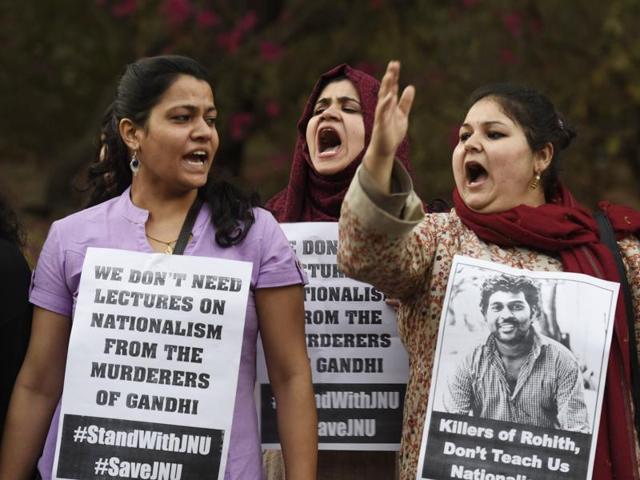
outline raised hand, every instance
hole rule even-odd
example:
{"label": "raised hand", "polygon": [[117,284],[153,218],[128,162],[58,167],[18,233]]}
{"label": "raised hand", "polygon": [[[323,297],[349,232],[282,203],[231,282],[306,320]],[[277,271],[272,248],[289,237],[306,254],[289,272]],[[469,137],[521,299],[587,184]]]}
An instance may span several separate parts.
{"label": "raised hand", "polygon": [[400,98],[398,100],[400,61],[390,61],[381,82],[375,114],[375,119],[370,143],[363,159],[364,165],[375,182],[382,191],[389,193],[391,174],[395,153],[406,134],[408,127],[408,117],[416,91],[413,86],[409,86],[404,89]]}

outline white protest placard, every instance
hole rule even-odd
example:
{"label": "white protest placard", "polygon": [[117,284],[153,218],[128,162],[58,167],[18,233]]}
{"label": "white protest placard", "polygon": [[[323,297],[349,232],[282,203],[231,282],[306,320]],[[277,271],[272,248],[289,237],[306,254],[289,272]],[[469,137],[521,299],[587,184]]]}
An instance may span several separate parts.
{"label": "white protest placard", "polygon": [[252,263],[201,257],[142,253],[113,249],[89,248],[84,261],[70,339],[54,465],[54,479],[83,479],[135,478],[185,480],[205,479],[220,480],[224,477],[234,405]]}
{"label": "white protest placard", "polygon": [[430,393],[416,478],[420,480],[471,479],[537,480],[542,479],[591,480],[619,284],[602,280],[583,274],[529,271],[456,255],[452,265],[441,317]]}
{"label": "white protest placard", "polygon": [[[286,223],[281,225],[308,276],[309,283],[305,287],[305,334],[312,372],[318,416],[319,448],[325,450],[398,450],[401,436],[403,404],[408,374],[408,361],[406,352],[398,336],[395,311],[385,301],[384,295],[372,286],[346,277],[337,269],[336,258],[338,239],[338,228],[335,222]],[[266,372],[263,357],[259,354],[258,377],[259,387],[258,400],[261,423],[261,435],[264,448],[280,448],[277,433],[275,403]]]}

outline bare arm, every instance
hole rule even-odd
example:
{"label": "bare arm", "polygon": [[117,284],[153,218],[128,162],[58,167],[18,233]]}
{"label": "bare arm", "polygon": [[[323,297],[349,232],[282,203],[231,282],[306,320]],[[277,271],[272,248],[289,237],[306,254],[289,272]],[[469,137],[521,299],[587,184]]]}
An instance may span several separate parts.
{"label": "bare arm", "polygon": [[304,313],[303,292],[301,284],[283,287],[260,289],[256,290],[255,298],[267,367],[277,406],[278,430],[282,445],[287,480],[312,480],[316,478],[317,451],[317,416],[311,379],[311,375],[304,334]]}
{"label": "bare arm", "polygon": [[0,479],[29,479],[42,450],[52,416],[62,391],[69,335],[71,326],[70,318],[36,307],[34,312],[30,342],[26,357],[15,384],[7,416],[0,455]]}

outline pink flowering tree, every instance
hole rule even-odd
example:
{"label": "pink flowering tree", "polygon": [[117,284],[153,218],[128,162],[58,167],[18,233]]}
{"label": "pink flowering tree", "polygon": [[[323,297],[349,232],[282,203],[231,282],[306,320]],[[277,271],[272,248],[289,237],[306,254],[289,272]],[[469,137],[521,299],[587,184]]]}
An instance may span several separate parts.
{"label": "pink flowering tree", "polygon": [[96,125],[113,92],[113,84],[125,64],[144,54],[178,53],[193,56],[209,69],[220,114],[218,126],[222,140],[216,167],[257,187],[265,199],[285,185],[299,117],[308,94],[320,74],[343,61],[380,77],[389,58],[403,61],[402,82],[415,84],[417,92],[410,128],[411,151],[419,191],[425,198],[449,196],[453,185],[449,159],[470,91],[487,82],[507,80],[525,83],[544,91],[578,130],[578,138],[563,159],[563,177],[579,198],[590,205],[603,196],[640,207],[640,38],[637,32],[640,15],[636,0],[589,1],[560,3],[549,0],[514,2],[482,0],[454,0],[447,2],[376,0],[357,2],[335,1],[304,2],[293,0],[239,2],[200,0],[87,0],[82,8],[67,0],[55,2],[9,2],[1,8],[2,68],[0,75],[4,116],[0,117],[0,179],[20,174],[12,164],[27,159],[37,166],[40,194],[29,200],[37,208],[53,206],[56,211],[75,209],[82,198],[68,194],[70,179],[81,184],[80,173],[91,160]]}

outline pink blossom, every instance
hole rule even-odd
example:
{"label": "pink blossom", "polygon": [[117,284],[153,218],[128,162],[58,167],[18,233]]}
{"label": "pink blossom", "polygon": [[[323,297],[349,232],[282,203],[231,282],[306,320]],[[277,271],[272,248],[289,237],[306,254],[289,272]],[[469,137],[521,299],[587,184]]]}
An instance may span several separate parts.
{"label": "pink blossom", "polygon": [[236,29],[231,31],[218,34],[217,39],[218,46],[223,49],[226,53],[232,54],[236,53],[240,46],[242,38],[242,33]]}
{"label": "pink blossom", "polygon": [[252,113],[248,112],[238,112],[232,114],[229,119],[229,129],[230,135],[233,140],[241,140],[246,137],[247,130],[253,122],[254,117]]}
{"label": "pink blossom", "polygon": [[244,36],[249,31],[254,28],[257,23],[257,15],[254,10],[250,11],[236,23],[235,27],[231,31],[220,33],[217,37],[217,42],[219,46],[229,54],[233,54],[237,52]]}
{"label": "pink blossom", "polygon": [[517,58],[512,50],[507,48],[505,48],[501,50],[500,55],[500,62],[506,65],[514,65],[518,63],[518,58]]}
{"label": "pink blossom", "polygon": [[251,10],[243,17],[239,21],[236,27],[242,34],[246,33],[253,29],[257,23],[257,15],[255,11]]}
{"label": "pink blossom", "polygon": [[281,45],[277,43],[265,40],[260,42],[260,54],[263,59],[268,62],[272,62],[277,61],[281,57],[283,53],[283,49]]}
{"label": "pink blossom", "polygon": [[279,103],[274,100],[270,100],[266,103],[265,107],[265,111],[268,117],[273,118],[279,116],[281,112],[281,108]]}
{"label": "pink blossom", "polygon": [[208,28],[216,26],[220,24],[220,18],[211,10],[203,10],[198,13],[196,19],[198,25],[203,28]]}
{"label": "pink blossom", "polygon": [[384,4],[384,0],[370,0],[370,4],[373,9],[377,9],[381,8]]}
{"label": "pink blossom", "polygon": [[137,10],[137,4],[136,0],[121,0],[118,4],[114,5],[111,10],[112,14],[117,17],[124,17],[132,15]]}
{"label": "pink blossom", "polygon": [[520,13],[516,12],[511,12],[503,14],[502,19],[503,23],[512,36],[519,36],[522,32],[522,17]]}
{"label": "pink blossom", "polygon": [[163,7],[163,12],[168,18],[169,23],[175,26],[181,25],[191,16],[193,8],[190,0],[165,0]]}

